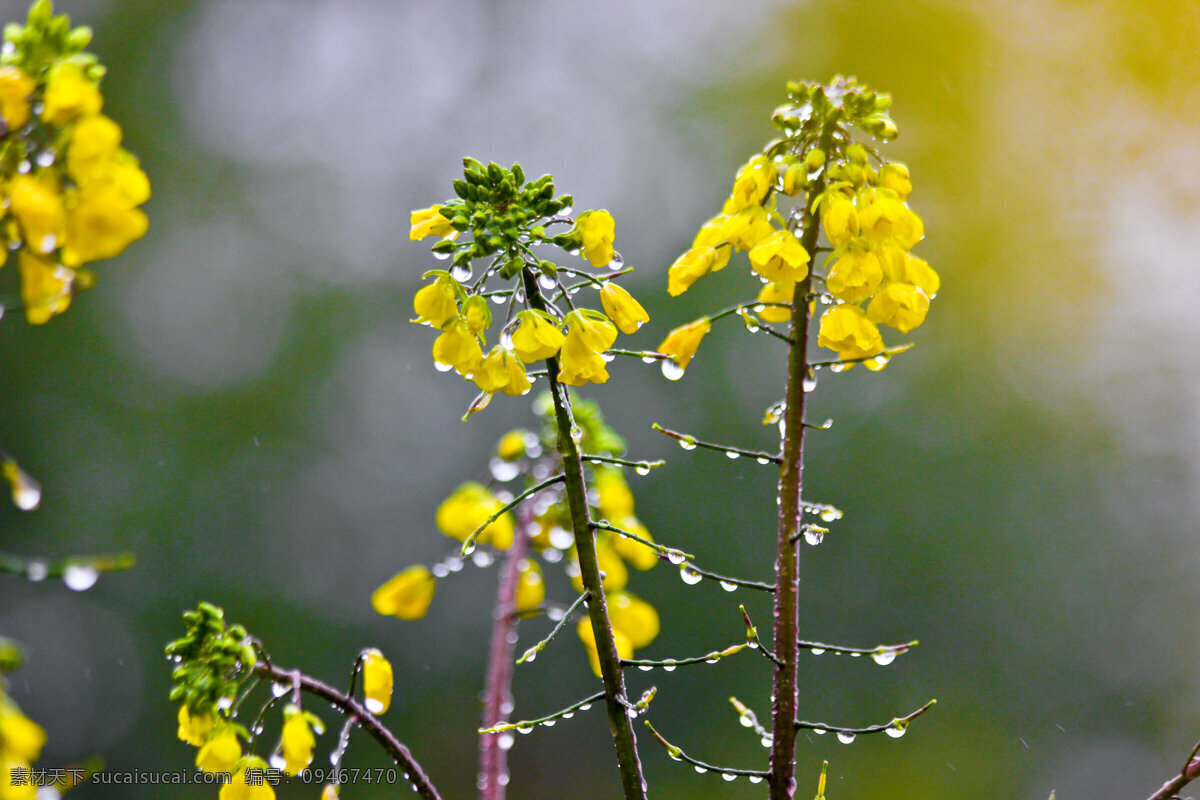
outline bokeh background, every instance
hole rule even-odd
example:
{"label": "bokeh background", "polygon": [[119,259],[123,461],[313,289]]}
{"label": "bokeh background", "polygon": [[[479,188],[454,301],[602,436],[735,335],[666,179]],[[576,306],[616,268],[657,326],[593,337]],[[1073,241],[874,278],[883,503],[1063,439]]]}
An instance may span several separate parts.
{"label": "bokeh background", "polygon": [[[46,488],[42,507],[31,515],[0,507],[3,550],[24,555],[136,550],[140,564],[79,595],[54,582],[0,581],[0,630],[26,644],[28,665],[12,676],[11,693],[51,735],[42,764],[56,767],[99,752],[112,770],[182,771],[195,753],[177,740],[162,644],[180,632],[179,612],[207,598],[265,639],[278,661],[341,682],[358,648],[378,644],[397,666],[397,700],[387,717],[451,798],[472,792],[478,704],[494,570],[469,569],[441,583],[429,617],[405,624],[372,613],[369,592],[400,567],[441,557],[450,547],[431,524],[436,503],[462,479],[483,477],[497,435],[529,420],[529,399],[505,399],[463,424],[470,388],[431,369],[429,332],[407,323],[420,273],[438,262],[407,236],[409,210],[443,199],[465,153],[554,174],[580,207],[607,207],[652,323],[630,342],[651,349],[670,327],[754,290],[746,269],[730,268],[670,302],[664,271],[725,196],[735,167],[772,135],[768,119],[786,80],[849,73],[893,94],[901,136],[887,151],[910,165],[928,236],[919,251],[943,274],[944,288],[913,350],[880,374],[821,375],[813,415],[836,423],[810,440],[807,495],[848,510],[823,545],[803,551],[803,630],[811,638],[865,646],[919,637],[922,646],[887,667],[826,655],[802,661],[804,716],[852,726],[885,721],[937,696],[940,704],[902,739],[801,737],[801,795],[812,791],[821,759],[832,761],[829,797],[1141,797],[1175,772],[1200,730],[1198,491],[1200,487],[1200,143],[1200,7],[1190,2],[1026,0],[974,4],[917,0],[561,3],[523,2],[79,0],[58,5],[96,30],[108,106],[154,182],[149,236],[99,271],[99,286],[46,326],[32,330],[12,313],[0,326],[0,437]],[[670,457],[669,466],[635,482],[639,514],[658,538],[699,553],[707,566],[765,579],[770,560],[772,476],[754,464],[674,447],[648,430],[652,420],[716,440],[771,446],[761,411],[782,394],[782,354],[732,321],[711,333],[684,381],[674,385],[635,360],[614,364],[612,383],[593,392],[638,457]],[[726,703],[731,693],[767,714],[768,673],[762,660],[742,656],[716,666],[630,676],[634,690],[658,684],[652,720],[696,757],[759,766],[766,754]],[[602,712],[521,737],[512,753],[515,798],[614,797],[619,789]],[[665,629],[646,656],[692,655],[739,640],[738,601],[769,628],[764,598],[685,584],[665,565],[636,578],[633,589],[660,607]],[[593,691],[581,648],[570,637],[518,673],[517,716],[535,716]],[[654,797],[760,797],[764,789],[677,766],[644,734],[643,756]],[[84,787],[89,798],[216,797],[214,787]],[[375,745],[356,734],[347,765],[380,766]],[[392,797],[397,789],[358,784],[346,797]],[[25,3],[3,0],[3,20],[23,18]],[[317,787],[291,786],[280,797],[315,797]],[[541,620],[523,625],[523,642],[545,633]]]}

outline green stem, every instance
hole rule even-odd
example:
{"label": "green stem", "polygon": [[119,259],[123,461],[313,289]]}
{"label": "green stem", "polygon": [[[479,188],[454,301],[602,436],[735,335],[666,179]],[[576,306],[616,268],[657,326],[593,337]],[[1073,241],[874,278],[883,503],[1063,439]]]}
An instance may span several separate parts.
{"label": "green stem", "polygon": [[[617,758],[626,800],[646,800],[646,787],[632,725],[628,712],[631,705],[627,697],[622,670],[609,617],[595,546],[595,535],[590,517],[582,460],[578,444],[571,434],[576,430],[568,390],[558,381],[559,365],[555,358],[546,361],[549,384],[554,403],[558,431],[557,448],[563,461],[564,481],[583,586],[589,597],[587,605],[600,665],[610,726],[617,753]],[[536,310],[546,310],[534,273],[525,268],[522,273],[529,305]]]}
{"label": "green stem", "polygon": [[[790,333],[784,438],[778,488],[779,511],[777,532],[774,637],[775,654],[779,662],[774,675],[772,741],[768,779],[771,800],[792,800],[795,790],[794,767],[798,697],[798,635],[799,621],[798,582],[798,546],[793,537],[801,522],[802,510],[803,459],[805,400],[804,380],[808,373],[807,352],[810,317],[809,303],[794,302]],[[823,172],[809,185],[801,221],[801,245],[814,257],[820,229],[819,216],[812,211],[812,202],[825,188]],[[829,153],[836,117],[832,116],[824,126],[819,145],[824,152]],[[809,293],[812,275],[796,286],[795,295],[801,299]]]}

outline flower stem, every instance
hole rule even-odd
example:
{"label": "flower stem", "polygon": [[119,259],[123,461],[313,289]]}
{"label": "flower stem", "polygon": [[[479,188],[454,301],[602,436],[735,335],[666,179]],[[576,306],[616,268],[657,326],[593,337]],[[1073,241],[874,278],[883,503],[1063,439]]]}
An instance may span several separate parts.
{"label": "flower stem", "polygon": [[[492,628],[484,691],[484,704],[481,728],[488,729],[507,722],[513,703],[511,688],[515,664],[513,658],[516,640],[514,633],[517,624],[516,607],[516,595],[520,577],[520,564],[528,549],[528,528],[532,521],[531,505],[527,504],[522,507],[516,532],[512,544],[505,553],[494,607]],[[500,737],[496,735],[482,735],[480,745],[480,771],[479,800],[504,800],[506,791],[507,751],[500,746]]]}
{"label": "flower stem", "polygon": [[[570,397],[566,388],[558,382],[559,366],[557,360],[551,357],[546,363],[558,431],[557,448],[563,462],[564,482],[584,590],[589,594],[588,610],[600,665],[611,732],[614,740],[625,800],[645,800],[646,787],[631,721],[627,712],[630,706],[610,621],[598,562],[579,445],[572,436],[575,427]],[[535,278],[529,269],[524,269],[523,278],[529,303],[536,310],[545,310],[544,301]]]}
{"label": "flower stem", "polygon": [[[794,766],[798,696],[798,629],[799,625],[798,580],[798,546],[793,537],[801,522],[802,510],[803,459],[805,400],[804,380],[808,373],[809,303],[801,301],[793,303],[788,361],[785,427],[778,489],[779,511],[777,535],[774,619],[774,648],[779,664],[774,672],[772,738],[768,781],[771,800],[792,800],[795,791]],[[812,210],[812,202],[825,188],[823,172],[809,184],[800,225],[802,232],[799,242],[812,257],[815,253],[820,227],[820,217]],[[824,126],[819,146],[824,152],[829,152],[835,120],[832,116]],[[811,275],[796,286],[795,297],[804,298],[810,290]]]}

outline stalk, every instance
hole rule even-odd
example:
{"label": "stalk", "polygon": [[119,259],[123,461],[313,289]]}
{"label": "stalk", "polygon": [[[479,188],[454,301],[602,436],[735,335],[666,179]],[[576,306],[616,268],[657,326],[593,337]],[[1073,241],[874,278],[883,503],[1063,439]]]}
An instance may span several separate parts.
{"label": "stalk", "polygon": [[[559,366],[555,357],[546,360],[548,379],[553,400],[558,431],[557,449],[562,459],[565,478],[564,482],[584,590],[589,593],[588,610],[598,654],[610,727],[617,753],[625,800],[645,800],[646,788],[631,720],[628,714],[631,704],[627,697],[620,661],[617,653],[599,569],[579,447],[570,433],[575,430],[570,397],[565,387],[558,382]],[[527,267],[523,272],[524,286],[531,308],[544,311],[545,304],[533,274]]]}
{"label": "stalk", "polygon": [[[493,621],[485,682],[482,728],[490,728],[508,721],[513,705],[511,688],[514,668],[516,613],[516,595],[520,577],[520,563],[528,551],[528,527],[531,522],[531,512],[527,503],[522,511],[512,545],[505,553],[493,614]],[[500,735],[489,734],[481,736],[479,800],[505,800],[507,780],[507,751],[500,746]]]}
{"label": "stalk", "polygon": [[[820,219],[811,207],[813,201],[824,189],[825,183],[823,170],[806,191],[800,242],[810,256],[810,275],[796,285],[791,323],[786,398],[785,428],[778,488],[779,510],[777,534],[774,621],[774,645],[777,664],[774,677],[772,742],[768,780],[771,800],[792,800],[795,791],[794,766],[798,696],[798,629],[799,625],[798,542],[793,537],[801,522],[806,394],[804,384],[809,369],[807,352],[811,305],[805,300],[811,289],[811,269],[815,268]],[[826,122],[819,145],[828,154],[834,126],[832,120]]]}

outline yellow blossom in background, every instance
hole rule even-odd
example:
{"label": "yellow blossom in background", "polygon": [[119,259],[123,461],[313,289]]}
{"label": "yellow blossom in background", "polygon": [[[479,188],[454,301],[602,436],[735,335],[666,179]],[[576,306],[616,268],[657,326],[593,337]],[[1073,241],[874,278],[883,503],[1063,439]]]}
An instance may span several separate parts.
{"label": "yellow blossom in background", "polygon": [[876,255],[868,251],[850,250],[842,255],[833,265],[827,277],[826,286],[830,293],[839,300],[851,303],[856,303],[871,297],[883,279],[883,270]]}
{"label": "yellow blossom in background", "polygon": [[883,350],[882,338],[878,330],[862,309],[855,305],[841,304],[828,309],[819,322],[818,345],[835,351],[841,359],[854,359],[875,355]]}
{"label": "yellow blossom in background", "polygon": [[525,371],[524,366],[513,351],[496,346],[489,353],[473,376],[473,381],[483,391],[489,393],[501,392],[514,396],[524,395],[530,391],[531,384]]}
{"label": "yellow blossom in background", "polygon": [[522,361],[529,363],[550,358],[557,354],[562,346],[565,336],[559,328],[557,321],[546,312],[535,310],[527,310],[517,313],[518,325],[512,336],[513,350]]}
{"label": "yellow blossom in background", "polygon": [[296,776],[303,772],[312,762],[315,737],[308,718],[299,708],[289,705],[284,711],[285,722],[282,727],[280,747],[280,751],[285,763],[283,770],[288,776]]}
{"label": "yellow blossom in background", "polygon": [[858,213],[853,203],[844,197],[838,195],[822,205],[822,220],[826,236],[835,247],[845,247],[859,232],[859,222]]}
{"label": "yellow blossom in background", "polygon": [[120,194],[106,190],[83,190],[70,196],[66,225],[66,240],[63,245],[62,258],[65,265],[77,266],[83,263],[113,257],[123,252],[128,245],[145,234],[148,227],[148,220],[144,212],[130,206]]}
{"label": "yellow blossom in background", "polygon": [[764,238],[748,252],[753,270],[770,282],[786,280],[797,281],[804,279],[808,273],[809,254],[795,237],[787,231],[779,230]]}
{"label": "yellow blossom in background", "polygon": [[530,434],[526,431],[518,429],[506,433],[497,444],[496,453],[498,457],[507,462],[512,462],[524,457],[527,451],[527,438]]}
{"label": "yellow blossom in background", "polygon": [[415,210],[410,215],[410,241],[420,240],[429,236],[433,236],[454,238],[457,234],[447,218],[441,215],[440,211],[443,206],[435,205],[428,208]]}
{"label": "yellow blossom in background", "polygon": [[363,690],[366,708],[372,713],[378,715],[386,712],[391,703],[394,681],[392,665],[378,649],[372,648],[364,652],[362,667]]}
{"label": "yellow blossom in background", "polygon": [[[587,652],[590,664],[594,674],[598,677],[602,675],[594,632],[589,618],[585,617],[577,624],[577,633]],[[613,632],[614,643],[617,651],[618,658],[623,659],[633,658],[634,650],[627,635],[614,627]]]}
{"label": "yellow blossom in background", "polygon": [[602,305],[605,311],[622,333],[629,335],[635,333],[644,323],[649,321],[649,315],[637,300],[625,289],[612,281],[607,281],[599,293]]}
{"label": "yellow blossom in background", "polygon": [[931,299],[935,297],[940,288],[940,275],[923,259],[909,255],[906,260],[904,280],[917,286]]}
{"label": "yellow blossom in background", "polygon": [[899,162],[890,162],[881,167],[878,174],[878,181],[879,185],[894,192],[900,201],[905,201],[911,192],[912,186],[909,172],[906,166]]}
{"label": "yellow blossom in background", "polygon": [[640,649],[650,644],[660,631],[660,621],[657,612],[652,605],[627,592],[613,592],[608,598],[608,606],[610,619],[614,628],[625,634],[634,650]]}
{"label": "yellow blossom in background", "polygon": [[46,735],[42,727],[25,716],[13,705],[0,695],[0,735],[0,756],[29,763],[37,760],[46,741]]}
{"label": "yellow blossom in background", "polygon": [[922,324],[928,311],[930,303],[929,297],[919,288],[911,284],[901,283],[890,283],[878,294],[873,299],[867,309],[867,316],[872,322],[886,324],[904,333],[908,332]]}
{"label": "yellow blossom in background", "polygon": [[71,300],[72,271],[54,263],[47,259],[24,250],[19,253],[18,268],[21,278],[21,295],[27,319],[32,324],[44,324],[55,314],[61,313],[69,307]]}
{"label": "yellow blossom in background", "polygon": [[338,787],[334,784],[325,784],[320,795],[320,800],[339,800],[340,794]]}
{"label": "yellow blossom in background", "polygon": [[[644,571],[652,568],[660,561],[658,551],[636,540],[615,533],[611,539],[611,546],[614,552],[636,569]],[[635,534],[648,541],[653,542],[654,540],[649,530],[635,517],[631,517],[619,518],[613,522],[617,527]]]}
{"label": "yellow blossom in background", "polygon": [[924,225],[922,219],[909,209],[905,208],[903,213],[895,226],[894,234],[897,241],[906,249],[910,250],[918,244],[924,236]]}
{"label": "yellow blossom in background", "polygon": [[61,127],[76,117],[98,114],[104,102],[98,89],[78,65],[70,62],[62,62],[51,72],[43,101],[42,120],[51,125]]}
{"label": "yellow blossom in background", "polygon": [[515,596],[515,609],[518,614],[532,612],[541,606],[545,598],[545,583],[540,567],[534,559],[522,559]]}
{"label": "yellow blossom in background", "polygon": [[458,309],[456,283],[449,275],[441,275],[431,284],[425,286],[418,290],[414,298],[414,310],[418,317],[414,322],[421,323],[427,322],[435,328],[441,329],[452,319],[458,316]]}
{"label": "yellow blossom in background", "polygon": [[597,467],[592,484],[597,493],[598,499],[598,506],[602,515],[611,521],[631,516],[634,512],[634,498],[621,470],[609,467]]}
{"label": "yellow blossom in background", "polygon": [[[37,787],[31,779],[32,771],[31,764],[15,759],[9,760],[0,760],[0,800],[37,800]],[[17,781],[17,776],[13,773],[23,774],[25,778],[23,783]]]}
{"label": "yellow blossom in background", "polygon": [[178,721],[179,725],[177,735],[179,739],[197,747],[201,746],[216,724],[216,720],[212,714],[208,713],[196,716],[192,716],[185,705],[181,705],[178,714]]}
{"label": "yellow blossom in background", "polygon": [[195,763],[200,770],[209,773],[229,773],[242,756],[242,749],[235,730],[231,725],[225,725],[212,731],[198,751]]}
{"label": "yellow blossom in background", "polygon": [[775,173],[775,168],[769,159],[761,155],[756,155],[739,168],[731,194],[725,209],[727,213],[733,213],[749,206],[761,205],[769,192]]}
{"label": "yellow blossom in background", "polygon": [[[762,287],[756,299],[763,303],[792,303],[795,289],[795,282],[786,280],[767,284]],[[775,323],[788,322],[792,316],[792,309],[772,306],[768,306],[757,312],[757,316],[766,322]]]}
{"label": "yellow blossom in background", "polygon": [[615,225],[612,215],[606,210],[583,211],[576,219],[576,228],[581,238],[583,254],[592,266],[597,268],[607,266],[615,256],[613,246],[615,235]]}
{"label": "yellow blossom in background", "polygon": [[30,96],[36,85],[35,80],[17,67],[9,65],[0,68],[0,116],[9,132],[25,125],[29,121],[31,110]]}
{"label": "yellow blossom in background", "polygon": [[469,376],[479,367],[483,359],[483,353],[477,337],[470,329],[466,320],[461,317],[456,317],[445,324],[443,331],[434,341],[432,352],[434,362],[447,368],[454,368],[460,375]]}
{"label": "yellow blossom in background", "polygon": [[670,356],[672,361],[681,369],[685,369],[694,356],[703,337],[711,328],[711,321],[707,318],[701,318],[690,323],[673,329],[658,347],[658,352]]}
{"label": "yellow blossom in background", "polygon": [[[437,528],[444,534],[459,541],[464,541],[494,513],[498,511],[503,505],[489,489],[475,482],[468,482],[459,486],[438,508],[435,516]],[[488,544],[503,550],[511,546],[514,530],[514,521],[511,513],[505,512],[485,528],[478,540],[481,544]]]}
{"label": "yellow blossom in background", "polygon": [[[275,800],[275,793],[270,783],[264,779],[268,764],[260,758],[251,757],[243,760],[240,767],[234,772],[230,781],[222,786],[219,793],[219,800]],[[249,770],[254,770],[254,780],[250,782],[247,774]]]}
{"label": "yellow blossom in background", "polygon": [[63,235],[66,219],[63,198],[56,181],[51,173],[45,172],[40,175],[22,174],[14,176],[8,188],[10,211],[18,223],[25,246],[40,254],[46,254],[57,248]]}
{"label": "yellow blossom in background", "polygon": [[425,616],[434,596],[436,585],[435,579],[425,566],[417,565],[398,573],[374,591],[371,598],[372,606],[377,613],[387,616],[394,616],[402,620],[416,620]]}
{"label": "yellow blossom in background", "polygon": [[[599,569],[602,574],[602,587],[606,592],[620,590],[628,584],[628,570],[623,561],[610,546],[606,538],[598,538],[596,542],[596,555]],[[584,590],[580,570],[576,556],[572,553],[573,564],[570,574],[570,579],[576,591],[581,594]]]}

